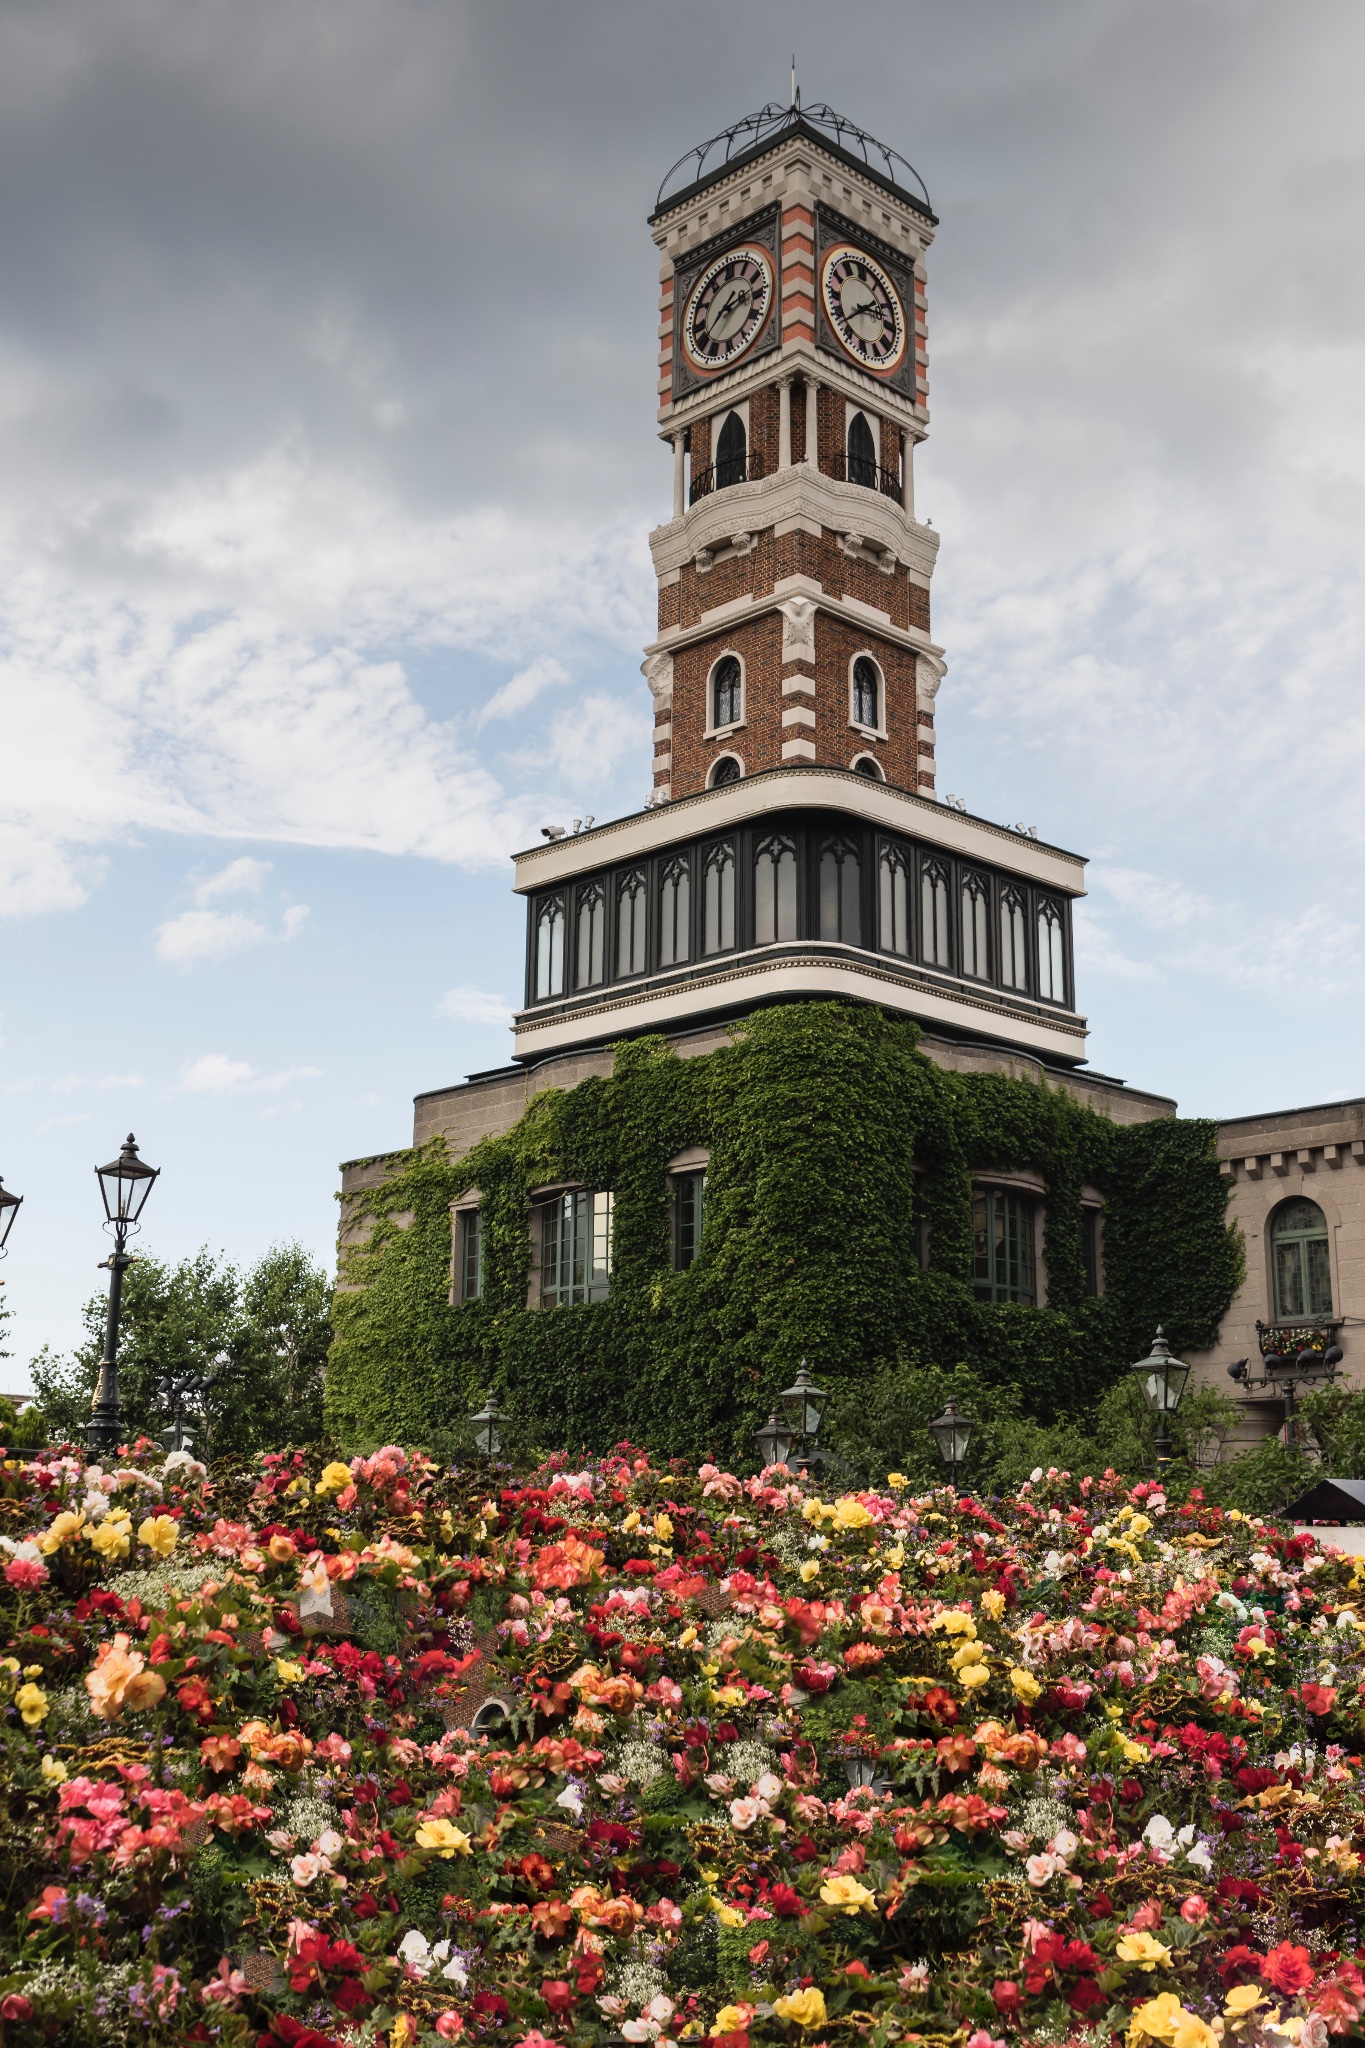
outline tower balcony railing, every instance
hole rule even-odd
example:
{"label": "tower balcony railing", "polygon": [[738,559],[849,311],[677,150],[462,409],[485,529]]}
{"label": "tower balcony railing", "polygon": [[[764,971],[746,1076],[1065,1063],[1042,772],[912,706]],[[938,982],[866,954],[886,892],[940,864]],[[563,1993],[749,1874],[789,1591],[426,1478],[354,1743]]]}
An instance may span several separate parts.
{"label": "tower balcony railing", "polygon": [[760,455],[751,451],[747,456],[722,460],[693,471],[689,491],[689,505],[695,504],[702,498],[716,491],[749,481],[757,481],[768,473],[768,467]]}
{"label": "tower balcony railing", "polygon": [[873,461],[856,457],[849,457],[846,452],[840,451],[835,455],[832,474],[836,480],[851,483],[877,492],[899,502],[902,495],[901,479],[898,471],[883,468]]}

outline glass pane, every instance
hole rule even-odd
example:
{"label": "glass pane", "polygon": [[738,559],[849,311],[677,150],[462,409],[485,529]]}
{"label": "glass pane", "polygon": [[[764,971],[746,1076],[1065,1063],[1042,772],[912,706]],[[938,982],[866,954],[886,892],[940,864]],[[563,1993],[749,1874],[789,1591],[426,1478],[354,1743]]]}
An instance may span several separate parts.
{"label": "glass pane", "polygon": [[462,1219],[463,1233],[461,1299],[468,1300],[477,1298],[482,1292],[480,1212],[476,1210],[465,1214]]}
{"label": "glass pane", "polygon": [[542,907],[537,924],[536,967],[536,997],[540,999],[563,993],[564,912],[561,899],[553,899]]}
{"label": "glass pane", "polygon": [[622,885],[618,901],[618,957],[617,972],[620,977],[644,972],[645,962],[646,895],[643,875],[629,876]]}
{"label": "glass pane", "polygon": [[1274,1266],[1276,1313],[1279,1318],[1301,1317],[1307,1312],[1304,1299],[1302,1250],[1299,1243],[1293,1240],[1276,1244],[1274,1248]]}
{"label": "glass pane", "polygon": [[903,858],[893,850],[883,850],[879,866],[880,943],[883,949],[904,956],[908,955],[908,916],[906,867]]}
{"label": "glass pane", "polygon": [[1332,1311],[1329,1250],[1326,1238],[1309,1238],[1304,1241],[1306,1276],[1307,1314],[1315,1316],[1330,1315]]}
{"label": "glass pane", "polygon": [[1046,1000],[1065,1001],[1065,984],[1061,918],[1053,905],[1046,905],[1039,912],[1038,933],[1039,994]]}
{"label": "glass pane", "polygon": [[923,957],[930,964],[946,967],[950,964],[948,925],[948,889],[946,877],[937,866],[928,866],[922,872]]}
{"label": "glass pane", "polygon": [[853,673],[853,718],[855,723],[874,729],[878,727],[879,700],[878,671],[871,660],[864,656],[855,661]]}
{"label": "glass pane", "polygon": [[729,848],[719,848],[708,859],[705,876],[703,911],[703,949],[706,954],[732,949],[734,942],[734,860]]}
{"label": "glass pane", "polygon": [[661,890],[660,915],[661,924],[659,960],[662,967],[687,961],[690,951],[689,928],[689,903],[690,881],[688,869],[683,862],[672,864],[665,874]]}
{"label": "glass pane", "polygon": [[973,875],[965,881],[962,893],[962,970],[964,974],[984,979],[989,977],[988,928],[988,903],[985,885]]}
{"label": "glass pane", "polygon": [[577,987],[596,986],[604,980],[605,949],[605,897],[599,884],[580,893],[578,909]]}

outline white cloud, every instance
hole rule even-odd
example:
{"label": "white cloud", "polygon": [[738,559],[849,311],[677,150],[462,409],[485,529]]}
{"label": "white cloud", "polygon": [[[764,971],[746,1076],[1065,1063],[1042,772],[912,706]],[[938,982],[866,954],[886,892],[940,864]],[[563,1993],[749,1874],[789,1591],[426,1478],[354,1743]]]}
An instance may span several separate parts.
{"label": "white cloud", "polygon": [[437,1003],[437,1015],[475,1024],[511,1024],[512,1006],[504,998],[471,985],[461,985],[443,993]]}
{"label": "white cloud", "polygon": [[272,870],[271,862],[244,856],[233,860],[219,872],[195,886],[194,895],[196,904],[203,907],[224,897],[243,894],[259,894],[266,878]]}
{"label": "white cloud", "polygon": [[224,913],[197,909],[182,913],[158,926],[156,945],[157,957],[168,964],[187,966],[203,961],[219,960],[265,942],[270,934],[260,920],[240,911]]}
{"label": "white cloud", "polygon": [[560,686],[569,681],[569,674],[563,663],[553,657],[540,657],[513,676],[494,693],[477,714],[475,723],[480,729],[492,720],[512,717],[527,707],[548,689]]}
{"label": "white cloud", "polygon": [[249,1064],[220,1053],[210,1053],[184,1063],[179,1084],[181,1092],[225,1095],[246,1092],[276,1092],[299,1080],[319,1077],[321,1069],[309,1066],[294,1067],[275,1074],[264,1074]]}

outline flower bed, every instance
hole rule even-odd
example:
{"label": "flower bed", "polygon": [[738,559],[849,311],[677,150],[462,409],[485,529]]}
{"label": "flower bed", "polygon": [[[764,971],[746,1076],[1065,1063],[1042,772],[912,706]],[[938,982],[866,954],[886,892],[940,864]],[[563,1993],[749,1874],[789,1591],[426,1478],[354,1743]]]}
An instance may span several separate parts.
{"label": "flower bed", "polygon": [[143,1445],[108,1471],[70,1459],[0,1465],[8,1653],[1,1667],[7,1904],[0,1988],[4,2044],[217,2041],[235,2048],[324,2048],[331,2042],[659,2043],[1016,2043],[1323,2044],[1365,2033],[1361,1773],[1365,1597],[1352,1560],[1279,1528],[1118,1480],[1041,1473],[1008,1502],[892,1491],[828,1498],[806,1477],[660,1469],[627,1450],[588,1470],[448,1472],[393,1447],[347,1465],[282,1454],[216,1474]]}

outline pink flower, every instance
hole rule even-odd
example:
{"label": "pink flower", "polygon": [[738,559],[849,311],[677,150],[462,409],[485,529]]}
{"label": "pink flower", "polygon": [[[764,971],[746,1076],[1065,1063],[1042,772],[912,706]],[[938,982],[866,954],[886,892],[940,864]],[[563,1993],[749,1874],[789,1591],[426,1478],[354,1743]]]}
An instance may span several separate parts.
{"label": "pink flower", "polygon": [[1208,1913],[1207,1903],[1197,1895],[1192,1895],[1184,1900],[1180,1908],[1181,1917],[1189,1923],[1197,1926],[1203,1923]]}
{"label": "pink flower", "polygon": [[4,1578],[9,1585],[19,1588],[37,1588],[49,1579],[48,1568],[41,1560],[20,1555],[13,1558],[4,1568]]}
{"label": "pink flower", "polygon": [[290,1866],[293,1882],[300,1887],[305,1887],[312,1883],[322,1870],[326,1867],[325,1860],[312,1854],[300,1854],[293,1858]]}
{"label": "pink flower", "polygon": [[250,1989],[247,1979],[241,1971],[232,1969],[228,1957],[224,1956],[220,1959],[218,1974],[206,1982],[199,1993],[202,2002],[219,2001],[233,2003]]}
{"label": "pink flower", "polygon": [[732,1824],[737,1831],[745,1831],[767,1812],[766,1802],[750,1797],[734,1799],[730,1803],[730,1815]]}

